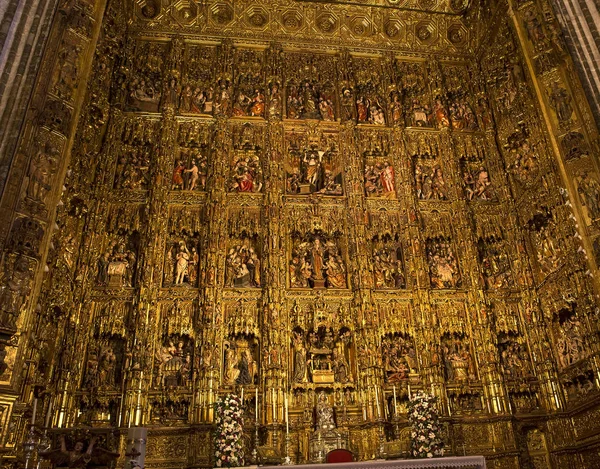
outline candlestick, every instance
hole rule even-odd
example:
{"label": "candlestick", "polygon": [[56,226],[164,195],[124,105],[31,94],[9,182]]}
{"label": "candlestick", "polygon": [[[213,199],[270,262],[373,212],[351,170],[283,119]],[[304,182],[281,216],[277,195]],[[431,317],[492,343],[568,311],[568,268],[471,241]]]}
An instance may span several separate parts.
{"label": "candlestick", "polygon": [[49,428],[53,405],[53,401],[51,398],[49,405],[45,421],[45,428]]}
{"label": "candlestick", "polygon": [[398,413],[397,408],[397,403],[396,388],[394,384],[393,389],[393,394],[394,412],[394,416],[397,416]]}
{"label": "candlestick", "polygon": [[290,434],[289,433],[289,418],[288,401],[287,392],[284,396],[285,415],[286,425],[286,435]]}
{"label": "candlestick", "polygon": [[33,409],[31,421],[31,425],[34,425],[36,416],[38,399],[36,398],[34,398],[33,407]]}
{"label": "candlestick", "polygon": [[258,396],[258,385],[255,390],[255,418],[256,424],[258,427],[259,419],[259,415]]}

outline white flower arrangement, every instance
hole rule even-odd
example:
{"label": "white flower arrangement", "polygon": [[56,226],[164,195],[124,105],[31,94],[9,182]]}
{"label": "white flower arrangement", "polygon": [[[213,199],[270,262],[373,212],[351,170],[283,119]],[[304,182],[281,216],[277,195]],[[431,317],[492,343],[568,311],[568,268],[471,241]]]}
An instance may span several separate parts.
{"label": "white flower arrangement", "polygon": [[233,394],[228,394],[215,402],[215,421],[216,427],[215,450],[215,465],[218,467],[235,467],[244,465],[244,456],[242,446],[243,422],[243,412],[241,398]]}
{"label": "white flower arrangement", "polygon": [[412,425],[411,440],[411,452],[413,457],[420,458],[430,458],[444,456],[443,443],[440,437],[441,431],[436,406],[436,398],[429,394],[420,391],[413,395],[409,402],[408,413],[409,421]]}

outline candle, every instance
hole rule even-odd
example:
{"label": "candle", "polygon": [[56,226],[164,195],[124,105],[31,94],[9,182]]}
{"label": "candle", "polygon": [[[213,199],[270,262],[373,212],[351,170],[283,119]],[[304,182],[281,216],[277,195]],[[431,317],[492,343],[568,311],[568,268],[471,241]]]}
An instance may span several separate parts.
{"label": "candle", "polygon": [[241,394],[241,403],[243,407],[244,397],[244,387],[242,387]]}
{"label": "candle", "polygon": [[378,392],[378,388],[376,386],[375,389],[375,396],[377,408],[377,414],[378,418],[381,418],[381,412],[379,398]]}
{"label": "candle", "polygon": [[289,418],[288,401],[287,392],[284,396],[285,415],[286,425],[286,435],[290,434],[289,433]]}
{"label": "candle", "polygon": [[393,389],[393,396],[394,410],[394,414],[396,417],[398,412],[397,409],[397,402],[396,389],[394,384]]}
{"label": "candle", "polygon": [[50,400],[49,406],[46,417],[45,424],[45,428],[49,428],[52,412],[53,404],[53,400]]}
{"label": "candle", "polygon": [[410,383],[407,383],[408,397],[410,401],[411,398],[411,392]]}
{"label": "candle", "polygon": [[259,418],[258,399],[258,385],[255,390],[255,416],[256,424],[258,427]]}
{"label": "candle", "polygon": [[31,421],[31,425],[34,425],[36,416],[38,399],[36,398],[34,398],[33,405],[33,409]]}
{"label": "candle", "polygon": [[275,392],[275,388],[272,388],[272,420],[275,421],[277,420],[276,413],[276,403]]}

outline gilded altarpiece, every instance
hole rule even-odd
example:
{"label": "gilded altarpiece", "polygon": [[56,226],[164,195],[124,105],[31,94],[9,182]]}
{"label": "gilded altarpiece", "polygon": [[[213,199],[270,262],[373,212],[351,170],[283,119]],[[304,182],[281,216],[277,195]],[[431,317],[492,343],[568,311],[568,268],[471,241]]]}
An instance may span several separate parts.
{"label": "gilded altarpiece", "polygon": [[315,406],[331,405],[339,442],[362,460],[408,454],[407,403],[412,394],[423,389],[438,396],[447,454],[485,454],[490,468],[585,467],[598,449],[598,312],[596,301],[600,232],[600,178],[597,166],[597,131],[547,2],[432,2],[426,1],[304,2],[164,2],[151,1],[91,6],[75,1],[48,54],[0,210],[9,220],[3,228],[1,303],[0,423],[6,436],[0,443],[15,458],[28,434],[34,401],[39,415],[34,425],[57,435],[82,426],[119,428],[123,442],[128,427],[148,426],[146,468],[213,467],[214,402],[229,391],[244,396],[246,462],[256,449],[268,449],[276,460],[311,461],[316,441]]}

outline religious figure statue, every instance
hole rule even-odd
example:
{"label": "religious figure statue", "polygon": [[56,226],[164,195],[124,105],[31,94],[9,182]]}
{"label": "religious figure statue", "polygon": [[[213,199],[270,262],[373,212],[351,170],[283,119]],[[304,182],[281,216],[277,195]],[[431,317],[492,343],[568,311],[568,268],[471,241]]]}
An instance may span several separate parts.
{"label": "religious figure statue", "polygon": [[184,279],[188,274],[188,267],[190,258],[190,254],[188,249],[184,241],[180,241],[179,246],[179,250],[175,257],[175,278],[174,285],[180,285],[184,283]]}
{"label": "religious figure statue", "polygon": [[328,401],[327,397],[324,392],[321,392],[318,397],[318,402],[316,406],[316,414],[317,430],[326,431],[335,429],[336,427],[334,419],[334,411]]}
{"label": "religious figure statue", "polygon": [[237,352],[235,347],[232,343],[226,344],[225,355],[225,362],[224,383],[230,385],[235,384],[237,379],[240,374],[240,370],[238,367],[238,363]]}
{"label": "religious figure statue", "polygon": [[296,383],[303,383],[308,382],[307,367],[307,362],[306,349],[303,338],[299,333],[294,333],[293,337],[294,355],[294,369],[292,377],[292,381]]}

